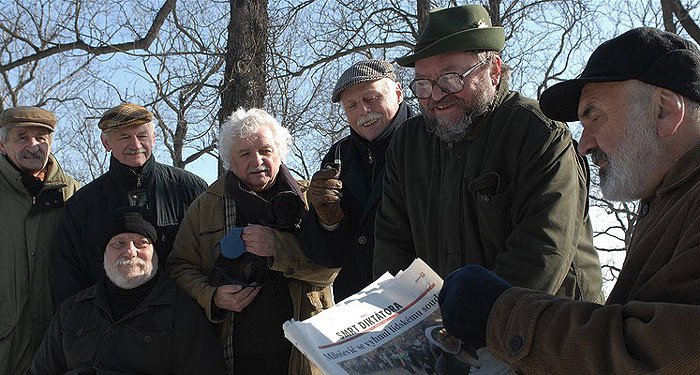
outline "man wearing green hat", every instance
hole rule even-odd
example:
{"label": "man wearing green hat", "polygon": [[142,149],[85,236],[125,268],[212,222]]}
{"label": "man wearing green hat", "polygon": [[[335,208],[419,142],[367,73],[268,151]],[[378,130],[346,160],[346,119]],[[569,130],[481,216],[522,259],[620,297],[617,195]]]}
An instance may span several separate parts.
{"label": "man wearing green hat", "polygon": [[696,44],[675,34],[648,27],[630,30],[600,45],[591,55],[583,71],[577,78],[561,82],[546,89],[540,98],[544,114],[563,121],[581,121],[583,130],[578,148],[581,154],[590,154],[599,171],[602,193],[607,199],[629,202],[639,200],[637,220],[617,282],[604,305],[563,299],[528,289],[513,287],[493,273],[477,265],[466,266],[446,278],[439,296],[443,322],[450,334],[469,342],[488,347],[492,354],[523,374],[697,374],[700,366],[700,163],[700,50]]}
{"label": "man wearing green hat", "polygon": [[49,257],[49,250],[65,201],[78,189],[78,183],[63,171],[50,151],[57,120],[53,112],[37,107],[13,107],[0,114],[0,186],[0,369],[0,375],[21,374],[27,370],[52,317]]}
{"label": "man wearing green hat", "polygon": [[443,277],[465,264],[483,265],[513,284],[564,297],[602,302],[602,279],[598,257],[592,243],[592,232],[588,216],[588,171],[586,161],[577,155],[570,133],[564,124],[553,121],[542,115],[537,102],[508,89],[509,71],[499,54],[505,44],[503,28],[492,26],[488,11],[481,5],[467,5],[431,11],[425,30],[418,39],[413,52],[397,60],[400,65],[415,67],[415,78],[409,86],[421,104],[423,116],[411,118],[398,130],[388,150],[382,202],[377,215],[375,233],[374,275],[405,269],[416,256],[423,259]]}

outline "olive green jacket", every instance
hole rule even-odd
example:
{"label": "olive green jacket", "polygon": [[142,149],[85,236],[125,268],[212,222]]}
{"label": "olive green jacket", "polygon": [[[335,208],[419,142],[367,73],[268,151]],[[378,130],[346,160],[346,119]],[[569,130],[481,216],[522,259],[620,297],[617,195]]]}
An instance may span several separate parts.
{"label": "olive green jacket", "polygon": [[487,325],[486,341],[492,353],[526,374],[697,374],[700,368],[700,163],[700,142],[678,160],[664,179],[653,196],[640,202],[639,215],[619,277],[605,305],[559,299],[529,290],[514,288],[507,291],[496,301]]}
{"label": "olive green jacket", "polygon": [[51,320],[53,312],[51,297],[49,250],[65,202],[78,188],[78,183],[71,177],[64,173],[53,155],[49,156],[44,186],[35,200],[21,182],[20,173],[8,161],[5,157],[0,155],[0,375],[11,375],[24,373],[29,366],[34,355]]}
{"label": "olive green jacket", "polygon": [[[219,321],[212,314],[213,297],[216,287],[209,284],[208,276],[219,254],[217,243],[225,234],[225,223],[224,200],[228,197],[225,188],[226,174],[224,174],[191,204],[177,234],[172,251],[168,259],[168,268],[172,278],[203,307],[209,320],[216,323],[219,333],[228,332],[228,325],[234,323],[229,320]],[[330,287],[339,270],[326,268],[309,263],[301,248],[298,237],[286,232],[275,231],[275,256],[270,268],[281,272],[287,277],[296,320],[304,320],[333,305]],[[291,354],[289,370],[291,374],[308,374],[313,372],[308,360],[295,349]]]}
{"label": "olive green jacket", "polygon": [[374,277],[388,271],[395,272],[406,267],[418,256],[443,277],[465,264],[478,264],[489,268],[514,285],[538,290],[564,297],[602,302],[602,277],[597,253],[592,245],[592,232],[588,214],[588,169],[585,160],[579,156],[566,125],[545,118],[535,100],[527,99],[501,85],[493,110],[478,119],[460,142],[444,142],[427,129],[422,116],[414,117],[398,129],[387,152],[386,171],[382,201],[377,215],[375,231]]}

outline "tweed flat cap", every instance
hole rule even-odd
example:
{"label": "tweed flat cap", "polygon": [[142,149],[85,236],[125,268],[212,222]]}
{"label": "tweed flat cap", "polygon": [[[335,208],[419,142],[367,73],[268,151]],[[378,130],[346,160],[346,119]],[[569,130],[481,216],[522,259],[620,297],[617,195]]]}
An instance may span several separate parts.
{"label": "tweed flat cap", "polygon": [[131,103],[123,103],[106,111],[98,123],[98,126],[101,130],[106,132],[126,127],[140,125],[153,121],[153,117],[152,113],[142,106]]}
{"label": "tweed flat cap", "polygon": [[396,77],[392,64],[383,60],[370,59],[358,62],[353,65],[343,73],[337,82],[333,91],[331,101],[334,103],[338,102],[343,91],[352,86],[359,83],[378,80],[384,78],[388,78],[395,81]]}
{"label": "tweed flat cap", "polygon": [[49,111],[38,107],[23,106],[6,109],[0,116],[0,127],[4,127],[9,128],[22,126],[27,127],[32,126],[45,128],[54,131],[57,121],[55,115]]}
{"label": "tweed flat cap", "polygon": [[700,103],[700,51],[694,43],[672,33],[649,27],[642,27],[630,30],[600,45],[591,55],[582,73],[577,78],[558,83],[543,91],[540,98],[540,107],[544,114],[553,119],[563,121],[578,121],[578,106],[582,90],[586,84],[600,82],[619,82],[632,79],[667,89]]}

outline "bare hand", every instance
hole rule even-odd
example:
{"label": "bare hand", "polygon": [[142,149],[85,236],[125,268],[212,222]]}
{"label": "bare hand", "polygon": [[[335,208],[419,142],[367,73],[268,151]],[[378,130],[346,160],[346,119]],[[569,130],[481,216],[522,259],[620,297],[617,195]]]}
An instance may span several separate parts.
{"label": "bare hand", "polygon": [[264,257],[269,257],[274,256],[274,229],[261,225],[251,224],[244,228],[242,234],[242,238],[244,242],[246,250],[247,251],[253,254]]}
{"label": "bare hand", "polygon": [[217,287],[214,296],[214,302],[217,307],[229,311],[240,312],[252,302],[259,292],[260,287],[243,287],[239,285],[231,284]]}

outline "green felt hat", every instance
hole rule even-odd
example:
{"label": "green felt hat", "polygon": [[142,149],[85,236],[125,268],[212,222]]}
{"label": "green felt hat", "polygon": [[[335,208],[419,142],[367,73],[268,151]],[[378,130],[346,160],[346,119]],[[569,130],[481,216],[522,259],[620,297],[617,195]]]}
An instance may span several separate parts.
{"label": "green felt hat", "polygon": [[504,31],[502,27],[493,27],[487,10],[481,5],[466,5],[450,8],[440,8],[430,11],[426,27],[419,37],[412,53],[395,60],[400,66],[409,67],[414,67],[415,61],[421,59],[449,52],[483,50],[502,51],[505,41]]}

